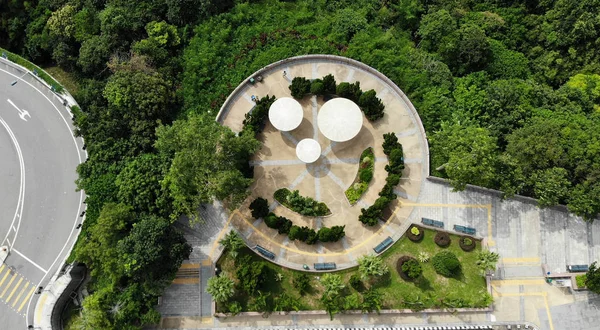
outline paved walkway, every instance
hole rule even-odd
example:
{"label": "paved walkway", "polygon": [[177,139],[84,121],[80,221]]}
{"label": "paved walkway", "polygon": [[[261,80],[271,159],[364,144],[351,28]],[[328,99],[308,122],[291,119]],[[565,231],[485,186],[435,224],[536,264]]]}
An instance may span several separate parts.
{"label": "paved walkway", "polygon": [[[212,319],[200,314],[196,317],[186,318],[171,317],[163,319],[163,328],[249,327],[267,325],[334,325],[349,324],[360,325],[383,324],[451,324],[459,322],[492,322],[527,321],[538,325],[545,330],[579,329],[566,327],[568,314],[582,322],[581,329],[596,329],[598,324],[591,322],[600,318],[596,295],[585,293],[571,294],[568,290],[548,285],[543,278],[542,264],[547,264],[547,268],[554,272],[564,272],[567,263],[588,263],[594,260],[600,246],[598,233],[599,221],[589,224],[559,209],[539,209],[528,199],[512,199],[504,201],[496,194],[481,189],[471,188],[459,193],[453,192],[447,184],[426,180],[420,196],[413,206],[415,210],[408,219],[413,222],[420,222],[421,216],[443,221],[448,229],[455,224],[467,225],[476,228],[479,236],[485,237],[493,250],[497,250],[502,256],[496,276],[492,283],[495,301],[494,312],[485,314],[471,313],[455,315],[427,315],[419,313],[409,316],[339,315],[331,322],[327,316],[270,316],[267,320],[260,317],[237,317],[225,319]],[[225,215],[215,207],[208,210],[219,216],[209,216],[209,222],[194,229],[201,235],[213,242],[225,222]],[[217,250],[210,244],[203,244],[198,251],[199,259],[206,260],[211,250]],[[584,230],[591,230],[590,239],[573,242]],[[545,240],[550,236],[563,239],[558,242]],[[171,315],[181,313],[180,309],[174,308]]]}

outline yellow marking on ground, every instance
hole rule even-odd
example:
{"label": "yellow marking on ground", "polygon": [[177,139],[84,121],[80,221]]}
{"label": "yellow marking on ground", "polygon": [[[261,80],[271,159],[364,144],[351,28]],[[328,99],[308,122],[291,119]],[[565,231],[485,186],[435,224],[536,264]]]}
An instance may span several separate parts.
{"label": "yellow marking on ground", "polygon": [[201,264],[203,265],[201,266],[211,266],[212,264],[211,260],[207,259],[203,260],[202,260]]}
{"label": "yellow marking on ground", "polygon": [[196,278],[176,278],[173,282],[173,284],[198,284],[199,282],[199,278],[195,277]]}
{"label": "yellow marking on ground", "polygon": [[29,286],[31,284],[27,281],[26,281],[18,295],[16,297],[12,305],[13,309],[15,307],[17,303],[20,299],[23,294]]}
{"label": "yellow marking on ground", "polygon": [[7,305],[8,304],[16,291],[19,287],[23,280],[23,279],[21,276],[20,278],[16,285],[13,289],[10,294],[6,300]]}
{"label": "yellow marking on ground", "polygon": [[[36,323],[40,323],[42,318],[43,310],[45,309],[41,308],[36,308],[36,310],[34,322]],[[40,306],[44,306],[46,301],[48,297],[48,294],[44,292],[40,297],[38,301],[38,303]]]}
{"label": "yellow marking on ground", "polygon": [[1,274],[5,267],[5,264],[2,264],[0,267],[0,274]]}
{"label": "yellow marking on ground", "polygon": [[508,286],[529,285],[545,285],[546,281],[543,279],[530,279],[526,280],[493,280],[491,283],[492,286],[498,286],[496,287],[504,286]]}
{"label": "yellow marking on ground", "polygon": [[514,263],[514,264],[523,263],[540,263],[541,261],[539,257],[530,257],[526,258],[502,258],[502,262],[506,264],[509,263],[509,264]]}
{"label": "yellow marking on ground", "polygon": [[3,298],[8,289],[11,285],[14,280],[16,279],[17,275],[18,274],[14,273],[11,279],[7,285],[4,289],[2,293],[1,295],[0,293],[0,298]]}
{"label": "yellow marking on ground", "polygon": [[4,276],[3,277],[1,281],[0,279],[0,286],[1,288],[3,283],[4,283],[10,272],[8,270]]}
{"label": "yellow marking on ground", "polygon": [[188,263],[183,263],[185,264],[181,264],[180,269],[195,269],[200,268],[200,264]]}
{"label": "yellow marking on ground", "polygon": [[211,317],[202,317],[201,319],[201,323],[206,324],[211,323],[213,322],[213,318]]}
{"label": "yellow marking on ground", "polygon": [[487,213],[488,217],[487,221],[488,227],[488,242],[487,240],[488,246],[490,246],[491,247],[496,245],[496,243],[493,239],[492,232],[492,206],[490,203],[487,208]]}
{"label": "yellow marking on ground", "polygon": [[217,240],[214,242],[210,252],[208,255],[211,262],[213,258],[214,252],[218,246],[220,240],[221,240],[224,233],[229,226],[230,223],[237,211],[238,214],[239,212],[236,208],[230,215],[225,225],[219,234]]}
{"label": "yellow marking on ground", "polygon": [[31,290],[29,292],[24,298],[22,302],[19,306],[17,310],[17,312],[20,312],[23,308],[26,303],[30,298],[33,294],[34,290],[36,289],[34,285]]}
{"label": "yellow marking on ground", "polygon": [[550,327],[550,330],[554,330],[553,322],[548,302],[548,297],[547,299],[548,293],[546,292],[534,292],[512,293],[503,293],[495,292],[494,295],[498,297],[515,297],[526,296],[541,297],[544,299],[544,303],[549,323]]}

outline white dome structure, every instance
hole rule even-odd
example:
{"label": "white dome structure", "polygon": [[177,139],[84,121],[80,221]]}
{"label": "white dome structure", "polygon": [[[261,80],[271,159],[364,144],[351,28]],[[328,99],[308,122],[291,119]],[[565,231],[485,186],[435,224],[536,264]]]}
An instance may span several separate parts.
{"label": "white dome structure", "polygon": [[340,142],[348,141],[355,137],[361,130],[363,123],[363,115],[357,104],[350,100],[345,98],[335,98],[328,101],[320,108],[318,115],[318,126],[321,133],[331,141]]}
{"label": "white dome structure", "polygon": [[278,130],[286,132],[294,130],[301,124],[303,117],[303,108],[299,102],[292,98],[287,97],[283,97],[278,99],[270,106],[268,115],[271,123]]}
{"label": "white dome structure", "polygon": [[321,155],[321,146],[316,140],[312,139],[303,139],[297,144],[296,149],[296,155],[302,162],[307,163],[312,163],[318,160]]}

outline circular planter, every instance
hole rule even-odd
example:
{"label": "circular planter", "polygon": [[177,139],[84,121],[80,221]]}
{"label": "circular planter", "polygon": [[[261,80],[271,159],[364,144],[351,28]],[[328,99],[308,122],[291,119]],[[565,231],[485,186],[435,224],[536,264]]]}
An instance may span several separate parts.
{"label": "circular planter", "polygon": [[396,264],[396,269],[401,278],[405,280],[406,281],[410,281],[410,282],[414,281],[414,280],[402,271],[402,265],[406,262],[410,260],[411,260],[415,259],[409,256],[403,256],[399,258]]}
{"label": "circular planter", "polygon": [[434,240],[436,244],[440,247],[444,248],[449,246],[451,242],[451,240],[447,232],[438,232],[435,237]]}
{"label": "circular planter", "polygon": [[[476,247],[477,246],[476,241],[473,237],[466,236],[462,236],[459,240],[459,244],[462,250],[466,252],[468,252],[473,251]],[[472,244],[470,245],[466,245],[464,241],[464,240],[468,238],[472,241]]]}
{"label": "circular planter", "polygon": [[[424,231],[423,228],[420,227],[415,225],[413,225],[407,230],[406,234],[409,239],[414,242],[419,242],[423,239],[424,235]],[[411,231],[413,227],[418,229],[419,231],[419,235],[416,235],[411,232]]]}

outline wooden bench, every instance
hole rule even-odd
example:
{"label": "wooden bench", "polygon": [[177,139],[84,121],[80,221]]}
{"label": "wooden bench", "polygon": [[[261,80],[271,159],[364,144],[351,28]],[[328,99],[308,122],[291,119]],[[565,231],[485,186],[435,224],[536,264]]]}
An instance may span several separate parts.
{"label": "wooden bench", "polygon": [[586,272],[589,270],[589,266],[587,265],[567,265],[567,270],[570,272]]}
{"label": "wooden bench", "polygon": [[374,248],[372,249],[378,254],[382,252],[393,243],[393,239],[390,237],[388,237],[380,243]]}
{"label": "wooden bench", "polygon": [[475,235],[476,233],[476,229],[471,227],[467,227],[459,225],[454,225],[454,230],[460,232],[470,235]]}
{"label": "wooden bench", "polygon": [[422,218],[422,223],[425,225],[441,228],[444,228],[444,223],[441,221],[439,221],[427,218]]}
{"label": "wooden bench", "polygon": [[334,263],[314,263],[314,269],[317,270],[331,270],[336,269],[336,264]]}
{"label": "wooden bench", "polygon": [[259,245],[256,245],[255,249],[261,254],[266,257],[272,260],[276,259],[275,258],[275,254],[272,252]]}

